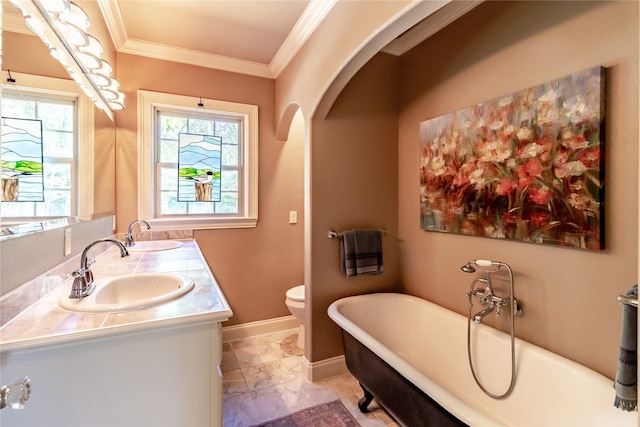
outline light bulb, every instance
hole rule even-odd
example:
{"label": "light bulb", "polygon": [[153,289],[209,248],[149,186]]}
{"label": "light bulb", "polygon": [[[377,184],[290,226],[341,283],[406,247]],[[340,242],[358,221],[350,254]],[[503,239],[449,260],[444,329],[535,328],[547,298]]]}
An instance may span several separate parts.
{"label": "light bulb", "polygon": [[45,10],[51,14],[56,14],[63,13],[69,10],[70,6],[69,0],[39,0]]}
{"label": "light bulb", "polygon": [[88,16],[86,14],[80,7],[73,3],[70,3],[70,7],[67,12],[56,15],[55,19],[72,25],[86,33],[90,23]]}

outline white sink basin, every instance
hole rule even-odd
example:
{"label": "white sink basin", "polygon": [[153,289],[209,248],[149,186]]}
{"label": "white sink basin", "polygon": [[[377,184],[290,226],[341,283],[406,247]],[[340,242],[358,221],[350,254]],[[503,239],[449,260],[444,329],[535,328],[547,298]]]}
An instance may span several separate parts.
{"label": "white sink basin", "polygon": [[194,288],[195,284],[192,279],[182,275],[165,273],[140,273],[113,277],[96,281],[96,290],[90,295],[82,299],[70,299],[65,292],[60,299],[59,303],[62,308],[74,311],[89,312],[105,312],[126,311],[145,308],[165,303],[181,297]]}
{"label": "white sink basin", "polygon": [[152,241],[136,241],[133,247],[126,248],[130,252],[139,252],[160,251],[174,249],[183,246],[183,242],[179,241],[171,240],[156,240]]}

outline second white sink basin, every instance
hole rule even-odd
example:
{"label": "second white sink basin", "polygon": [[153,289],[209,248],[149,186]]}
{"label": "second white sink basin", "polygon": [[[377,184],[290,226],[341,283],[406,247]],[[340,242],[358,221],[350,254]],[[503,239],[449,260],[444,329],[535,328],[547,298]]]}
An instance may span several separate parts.
{"label": "second white sink basin", "polygon": [[91,295],[82,299],[70,299],[66,293],[59,300],[60,307],[73,311],[90,312],[105,312],[126,311],[145,308],[165,303],[183,296],[194,288],[195,284],[193,280],[183,275],[170,273],[141,273],[114,277],[96,281],[96,289]]}
{"label": "second white sink basin", "polygon": [[150,241],[136,241],[134,245],[126,249],[130,252],[139,252],[160,251],[174,249],[178,248],[183,246],[183,242],[179,241],[171,240],[154,240]]}

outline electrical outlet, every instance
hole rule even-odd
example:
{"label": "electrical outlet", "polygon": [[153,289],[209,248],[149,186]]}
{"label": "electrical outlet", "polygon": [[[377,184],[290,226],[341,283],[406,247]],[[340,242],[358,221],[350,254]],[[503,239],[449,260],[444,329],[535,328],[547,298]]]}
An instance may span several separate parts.
{"label": "electrical outlet", "polygon": [[71,228],[66,228],[64,231],[64,256],[68,256],[71,252]]}
{"label": "electrical outlet", "polygon": [[289,214],[289,223],[292,224],[296,224],[297,222],[297,211],[290,211]]}

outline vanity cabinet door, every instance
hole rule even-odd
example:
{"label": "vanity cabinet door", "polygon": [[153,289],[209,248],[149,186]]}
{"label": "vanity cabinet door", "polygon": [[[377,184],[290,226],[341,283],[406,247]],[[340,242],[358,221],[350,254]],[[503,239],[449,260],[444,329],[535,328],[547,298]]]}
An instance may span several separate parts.
{"label": "vanity cabinet door", "polygon": [[177,327],[140,332],[115,333],[108,337],[90,338],[62,345],[47,346],[37,349],[3,352],[0,358],[0,367],[4,379],[27,371],[33,384],[37,384],[25,409],[0,412],[0,425],[15,426],[201,426],[219,426],[221,417],[221,383],[217,367],[221,345],[218,322],[193,326]]}

